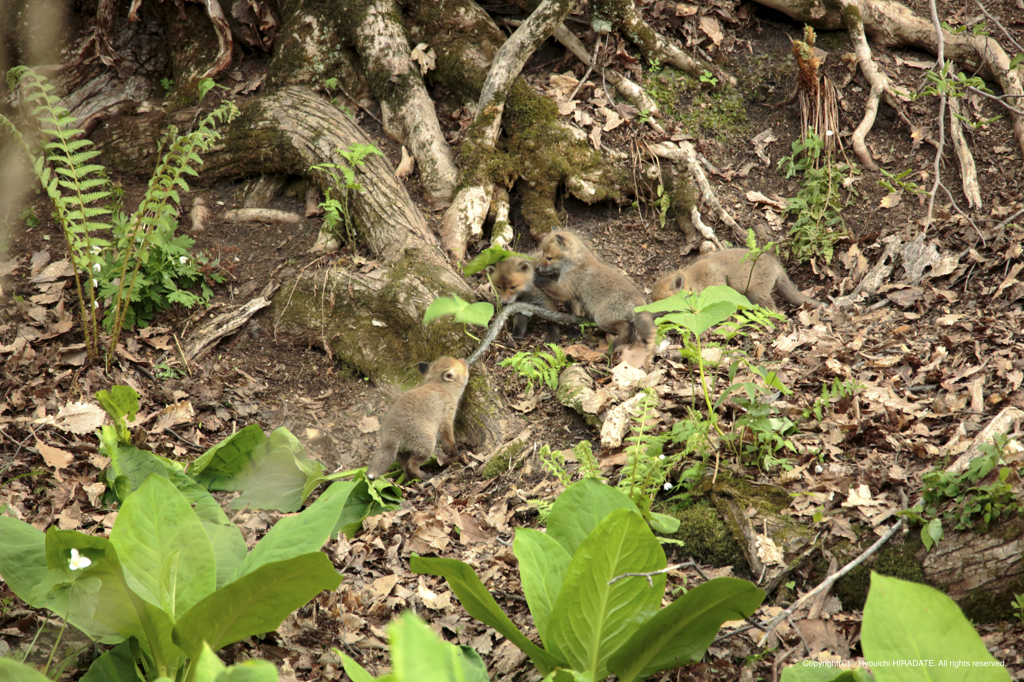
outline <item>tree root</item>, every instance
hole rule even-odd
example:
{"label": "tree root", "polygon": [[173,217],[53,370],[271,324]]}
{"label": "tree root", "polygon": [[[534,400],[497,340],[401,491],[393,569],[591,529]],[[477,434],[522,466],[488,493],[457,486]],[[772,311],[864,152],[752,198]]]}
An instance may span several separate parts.
{"label": "tree root", "polygon": [[[680,141],[678,149],[668,142],[648,145],[649,152],[656,157],[683,164],[687,169],[700,190],[701,198],[710,209],[715,217],[725,223],[732,231],[735,239],[741,244],[745,244],[747,232],[737,223],[719,201],[703,169],[697,159],[697,151],[688,141]],[[721,244],[710,229],[700,219],[700,215],[695,206],[692,210],[694,225],[706,239],[711,240],[721,248]],[[763,239],[765,235],[758,235],[759,239]]]}
{"label": "tree root", "polygon": [[398,20],[400,14],[392,0],[355,0],[339,3],[359,19],[352,22],[349,38],[356,46],[375,97],[381,105],[385,133],[408,147],[418,164],[426,198],[435,205],[451,202],[458,173],[451,150],[438,122],[434,104],[427,92],[419,69],[410,58],[405,30]]}

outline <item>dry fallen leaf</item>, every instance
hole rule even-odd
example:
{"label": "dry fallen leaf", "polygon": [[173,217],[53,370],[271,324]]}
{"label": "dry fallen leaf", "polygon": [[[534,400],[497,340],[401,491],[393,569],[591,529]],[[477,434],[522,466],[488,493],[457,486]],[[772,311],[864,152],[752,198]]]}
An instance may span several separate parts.
{"label": "dry fallen leaf", "polygon": [[195,416],[195,411],[190,401],[182,401],[168,406],[161,411],[150,433],[159,433],[168,428],[180,424],[190,422]]}
{"label": "dry fallen leaf", "polygon": [[36,446],[43,458],[46,464],[56,469],[66,468],[73,461],[73,453],[46,444],[36,439]]}
{"label": "dry fallen leaf", "polygon": [[372,433],[377,431],[380,429],[379,420],[373,416],[365,416],[358,424],[358,429],[363,433]]}

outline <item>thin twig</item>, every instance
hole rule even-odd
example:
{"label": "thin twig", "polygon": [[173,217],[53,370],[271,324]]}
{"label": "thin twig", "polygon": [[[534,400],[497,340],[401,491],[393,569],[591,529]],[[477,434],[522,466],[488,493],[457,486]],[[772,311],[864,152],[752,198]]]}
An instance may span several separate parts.
{"label": "thin twig", "polygon": [[758,642],[758,646],[763,646],[767,640],[781,622],[792,615],[796,610],[818,594],[829,589],[841,577],[856,567],[873,554],[891,538],[903,525],[903,519],[899,519],[883,536],[857,558],[829,577],[810,592],[804,595],[784,611],[777,615],[766,627],[764,633]]}

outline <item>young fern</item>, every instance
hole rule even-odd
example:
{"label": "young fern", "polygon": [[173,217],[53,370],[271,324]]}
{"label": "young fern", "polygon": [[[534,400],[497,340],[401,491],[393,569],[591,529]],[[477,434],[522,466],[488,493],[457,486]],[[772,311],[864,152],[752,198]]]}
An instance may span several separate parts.
{"label": "young fern", "polygon": [[[93,265],[100,261],[95,256],[111,243],[94,235],[101,230],[109,230],[109,225],[96,219],[110,214],[110,208],[99,203],[110,196],[103,166],[89,162],[99,154],[87,139],[75,139],[85,131],[74,127],[75,121],[53,93],[53,86],[26,67],[18,66],[8,72],[8,85],[13,90],[21,88],[26,100],[34,105],[32,113],[41,126],[40,132],[50,139],[42,145],[44,155],[36,157],[22,137],[7,120],[3,119],[6,128],[13,132],[32,162],[34,172],[56,208],[56,215],[66,239],[74,270],[75,283],[79,299],[86,347],[91,358],[95,359],[98,353],[97,297],[91,274]],[[79,271],[87,273],[84,291]]]}
{"label": "young fern", "polygon": [[[95,362],[99,353],[99,276],[107,254],[115,249],[110,240],[97,236],[102,231],[111,231],[110,221],[117,219],[107,201],[112,194],[104,166],[90,162],[100,154],[75,126],[76,121],[53,93],[53,86],[26,67],[16,67],[8,72],[8,85],[13,90],[19,89],[26,100],[34,106],[32,112],[46,141],[42,145],[42,155],[36,155],[23,136],[8,119],[0,115],[0,125],[12,135],[32,162],[34,172],[55,207],[56,216],[66,240],[73,267],[77,295],[79,299],[85,344],[91,360]],[[174,223],[180,203],[179,188],[188,191],[184,176],[198,174],[195,168],[203,164],[198,153],[208,151],[220,137],[214,125],[232,120],[239,112],[233,103],[225,102],[201,120],[196,130],[179,137],[172,126],[165,138],[168,149],[157,168],[141,203],[129,220],[130,238],[123,242],[121,271],[113,301],[115,314],[104,321],[111,334],[107,359],[112,358],[131,300],[140,267],[146,259],[150,244],[148,236],[157,225]],[[169,302],[188,303],[195,300],[172,285]],[[200,98],[213,87],[213,81],[200,82]],[[134,258],[131,277],[127,277],[130,262]],[[81,275],[86,274],[84,286]]]}
{"label": "young fern", "polygon": [[[131,226],[123,259],[119,286],[115,299],[116,312],[111,331],[111,343],[108,357],[112,356],[128,310],[139,269],[143,261],[141,257],[136,258],[130,281],[125,288],[127,270],[134,249],[144,250],[147,243],[147,236],[163,221],[173,221],[181,202],[178,187],[187,192],[189,188],[184,175],[199,176],[195,166],[202,166],[199,152],[206,152],[222,137],[215,127],[216,123],[231,122],[240,112],[232,102],[226,101],[201,120],[196,130],[179,137],[176,127],[170,126],[161,144],[169,147],[154,172],[142,201],[130,219]],[[171,302],[184,302],[173,298],[176,294],[180,296],[186,293],[174,291],[171,295]]]}
{"label": "young fern", "polygon": [[553,352],[539,351],[533,352],[521,351],[499,363],[503,367],[510,367],[519,373],[522,377],[527,379],[526,392],[531,391],[535,381],[546,386],[553,391],[557,390],[559,373],[570,363],[563,350],[556,344],[546,344]]}

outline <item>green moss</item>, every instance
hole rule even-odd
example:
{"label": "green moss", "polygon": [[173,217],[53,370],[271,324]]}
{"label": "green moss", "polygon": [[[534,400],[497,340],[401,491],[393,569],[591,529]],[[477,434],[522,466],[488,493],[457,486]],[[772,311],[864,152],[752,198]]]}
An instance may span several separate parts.
{"label": "green moss", "polygon": [[686,554],[699,562],[715,566],[724,566],[731,565],[742,571],[750,570],[740,547],[713,506],[706,502],[701,502],[681,511],[662,511],[671,514],[680,520],[680,529],[671,537],[684,541]]}
{"label": "green moss", "polygon": [[483,469],[481,476],[485,479],[491,479],[507,471],[510,463],[511,459],[521,451],[525,445],[523,441],[517,440],[503,448],[493,456],[492,456]]}

